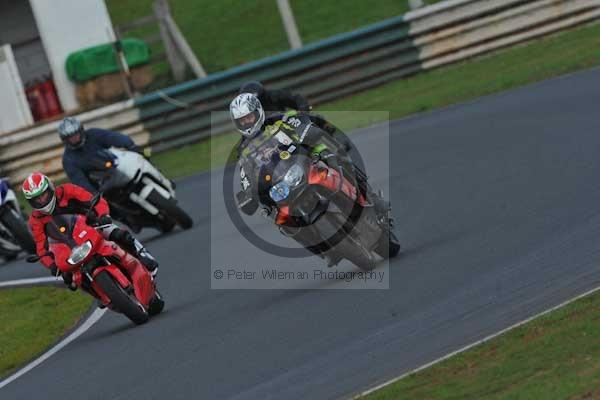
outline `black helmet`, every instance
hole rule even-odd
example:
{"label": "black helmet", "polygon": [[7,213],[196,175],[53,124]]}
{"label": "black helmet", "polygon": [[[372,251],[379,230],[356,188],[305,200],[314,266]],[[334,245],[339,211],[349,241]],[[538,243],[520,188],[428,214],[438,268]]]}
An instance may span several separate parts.
{"label": "black helmet", "polygon": [[58,127],[59,136],[64,143],[69,147],[75,149],[80,147],[84,145],[86,137],[84,128],[80,121],[76,118],[72,117],[65,117],[61,122]]}
{"label": "black helmet", "polygon": [[246,83],[240,88],[240,89],[239,93],[249,93],[253,94],[260,99],[264,93],[265,89],[261,82],[257,81],[251,81]]}

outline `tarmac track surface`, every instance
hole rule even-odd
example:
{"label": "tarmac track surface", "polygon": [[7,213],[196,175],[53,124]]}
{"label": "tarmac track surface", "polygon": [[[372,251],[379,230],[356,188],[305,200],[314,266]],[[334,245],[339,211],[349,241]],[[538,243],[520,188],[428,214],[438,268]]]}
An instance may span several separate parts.
{"label": "tarmac track surface", "polygon": [[[390,123],[390,193],[404,250],[403,255],[391,263],[390,290],[210,290],[210,233],[209,174],[201,174],[178,182],[180,200],[193,216],[197,225],[188,232],[179,232],[149,241],[149,248],[162,262],[159,284],[167,303],[165,312],[142,327],[134,327],[122,316],[108,312],[92,329],[43,364],[0,390],[1,399],[197,399],[326,399],[347,397],[423,364],[600,284],[600,115],[600,70],[595,69],[537,84],[446,109]],[[376,182],[387,173],[375,159],[389,145],[381,125],[351,135],[366,160],[368,172]],[[213,248],[230,253],[249,245],[225,220]],[[0,281],[46,274],[40,268],[18,262],[0,267]],[[324,286],[334,288],[341,283],[333,281]],[[257,220],[256,225],[266,227],[266,222]]]}

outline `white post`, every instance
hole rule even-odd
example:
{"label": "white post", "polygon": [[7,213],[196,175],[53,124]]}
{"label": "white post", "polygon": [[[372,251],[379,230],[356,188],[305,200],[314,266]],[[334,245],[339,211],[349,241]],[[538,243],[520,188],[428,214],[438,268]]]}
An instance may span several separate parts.
{"label": "white post", "polygon": [[6,132],[32,124],[33,120],[23,88],[22,82],[17,67],[12,50],[10,45],[0,46],[0,133]]}
{"label": "white post", "polygon": [[292,49],[296,49],[302,47],[302,43],[297,27],[294,17],[293,12],[288,0],[277,0],[277,4],[290,45]]}
{"label": "white post", "polygon": [[415,10],[423,7],[424,5],[423,0],[408,0],[409,6],[409,7],[411,10]]}

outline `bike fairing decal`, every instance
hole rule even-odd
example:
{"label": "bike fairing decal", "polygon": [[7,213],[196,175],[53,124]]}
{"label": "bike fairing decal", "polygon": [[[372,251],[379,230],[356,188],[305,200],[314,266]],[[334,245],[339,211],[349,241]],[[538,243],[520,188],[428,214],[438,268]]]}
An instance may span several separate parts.
{"label": "bike fairing decal", "polygon": [[297,128],[301,125],[301,121],[297,118],[294,117],[287,119],[286,123],[295,128]]}
{"label": "bike fairing decal", "polygon": [[[227,159],[224,170],[222,190],[226,211],[231,221],[240,234],[256,247],[268,253],[278,256],[289,258],[306,258],[314,255],[304,248],[293,248],[280,246],[266,241],[255,233],[245,222],[242,218],[237,205],[235,203],[235,197],[233,190],[237,160],[237,148],[233,147]],[[354,202],[353,207],[347,218],[338,230],[330,237],[317,244],[307,247],[319,250],[332,248],[342,241],[346,234],[344,230],[353,224],[352,219],[359,219],[362,213],[362,207],[358,202]],[[352,159],[353,163],[364,169],[364,162],[360,154],[352,142],[342,131],[338,130],[339,134],[343,136],[346,142],[350,144],[353,151],[357,158],[356,160]]]}
{"label": "bike fairing decal", "polygon": [[9,189],[7,182],[4,180],[0,180],[0,204],[3,203],[4,203],[4,201]]}
{"label": "bike fairing decal", "polygon": [[293,143],[293,140],[290,138],[284,133],[282,131],[278,131],[275,135],[275,136],[280,143],[285,145],[289,145]]}
{"label": "bike fairing decal", "polygon": [[312,124],[313,123],[307,123],[300,137],[300,143],[302,143],[303,142],[306,135],[309,129],[311,128]]}
{"label": "bike fairing decal", "polygon": [[243,167],[240,167],[240,172],[241,184],[244,191],[246,191],[250,185],[250,182],[247,176]]}

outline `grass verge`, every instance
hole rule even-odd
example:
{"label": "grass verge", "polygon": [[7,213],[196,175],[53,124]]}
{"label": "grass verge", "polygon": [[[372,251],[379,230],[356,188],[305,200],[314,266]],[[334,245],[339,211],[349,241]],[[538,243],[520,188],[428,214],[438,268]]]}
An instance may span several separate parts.
{"label": "grass verge", "polygon": [[12,371],[47,348],[69,329],[74,327],[81,317],[90,306],[92,301],[91,297],[80,293],[73,293],[62,288],[48,287],[38,287],[36,288],[21,288],[0,290],[0,377],[8,375]]}
{"label": "grass verge", "polygon": [[[195,53],[201,61],[207,72],[215,72],[223,70],[287,50],[289,46],[277,6],[276,0],[263,0],[244,2],[237,0],[169,0],[174,18]],[[291,5],[294,12],[299,32],[304,43],[308,43],[339,33],[352,30],[384,19],[403,14],[408,10],[408,0],[378,0],[376,6],[363,0],[326,1],[318,0],[291,0]],[[153,0],[107,0],[106,2],[113,24],[119,25],[140,17],[151,14]],[[158,27],[147,27],[130,32],[126,36],[142,38],[158,31]],[[159,73],[167,70],[168,66],[164,63],[159,65],[155,72]],[[162,51],[162,45],[153,46],[153,52]],[[427,5],[441,0],[426,0]],[[213,40],[218,35],[219,40]]]}
{"label": "grass verge", "polygon": [[365,400],[427,399],[431,400],[460,399],[600,399],[600,300],[600,292],[596,292],[564,307],[508,332],[492,340],[385,387],[360,399]]}
{"label": "grass verge", "polygon": [[[595,66],[600,65],[600,23],[595,23],[538,40],[524,45],[511,48],[465,62],[426,72],[363,92],[352,97],[322,105],[316,110],[327,114],[324,110],[359,110],[364,111],[389,110],[391,118],[396,118],[470,100],[493,93],[532,83],[563,74]],[[228,150],[220,147],[234,144],[238,136],[231,134],[213,138],[212,146],[207,141],[185,147],[179,150],[158,155],[153,160],[172,177],[182,177],[210,168],[210,148],[213,152],[224,153]],[[358,113],[348,113],[342,128],[351,129],[367,126],[378,121],[369,116],[382,114]],[[337,124],[339,120],[332,119]]]}

